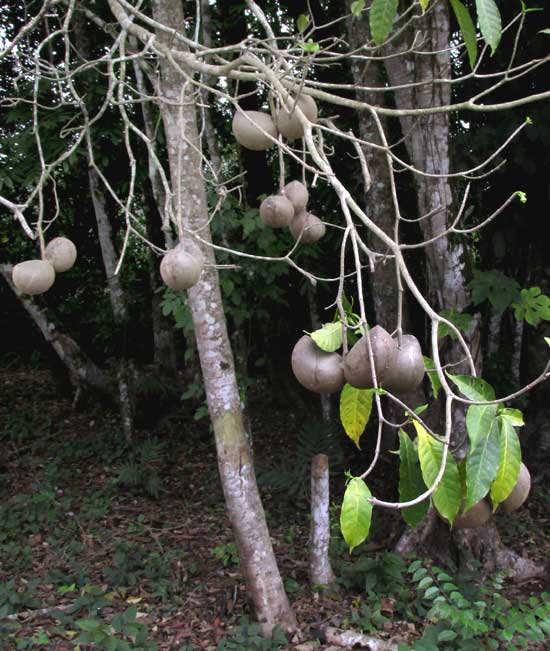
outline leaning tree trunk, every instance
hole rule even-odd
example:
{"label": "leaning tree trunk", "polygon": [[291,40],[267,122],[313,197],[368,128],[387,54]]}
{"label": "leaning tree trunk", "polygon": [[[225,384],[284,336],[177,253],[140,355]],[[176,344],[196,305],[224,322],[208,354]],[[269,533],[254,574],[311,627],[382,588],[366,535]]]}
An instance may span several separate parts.
{"label": "leaning tree trunk", "polygon": [[[230,348],[218,277],[208,224],[208,211],[204,180],[201,173],[200,141],[197,129],[193,88],[164,57],[160,62],[160,106],[166,137],[176,212],[180,213],[185,228],[190,232],[195,232],[207,243],[202,245],[206,266],[198,283],[188,291],[188,302],[192,313],[209,410],[214,430],[220,474],[228,512],[233,528],[248,589],[264,632],[268,635],[276,624],[289,631],[295,629],[296,621],[289,604],[277,566],[259,494],[244,427],[232,353]],[[153,4],[154,19],[173,29],[181,29],[185,24],[181,1],[177,0],[157,0]],[[114,0],[108,0],[112,10],[121,24],[128,24],[124,12]],[[159,31],[156,36],[160,43],[173,48],[178,47],[169,34]]]}
{"label": "leaning tree trunk", "polygon": [[77,389],[83,388],[93,390],[105,396],[111,396],[111,383],[107,377],[68,334],[63,332],[61,327],[46,310],[36,302],[18,291],[11,281],[12,265],[0,265],[0,272],[20,303],[39,329],[45,339],[52,347],[57,355],[68,371],[71,382]]}

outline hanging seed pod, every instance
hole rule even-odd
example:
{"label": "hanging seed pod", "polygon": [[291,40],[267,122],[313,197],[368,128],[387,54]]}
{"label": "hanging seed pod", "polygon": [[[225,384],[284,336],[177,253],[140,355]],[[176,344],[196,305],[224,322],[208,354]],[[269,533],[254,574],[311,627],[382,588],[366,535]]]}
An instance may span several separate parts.
{"label": "hanging seed pod", "polygon": [[309,194],[306,186],[299,181],[294,180],[290,182],[283,187],[282,194],[293,204],[296,215],[305,210],[309,199]]}
{"label": "hanging seed pod", "polygon": [[45,250],[45,257],[51,264],[57,273],[67,271],[73,267],[77,257],[77,250],[73,242],[67,238],[63,237],[56,237],[49,242]]}
{"label": "hanging seed pod", "polygon": [[311,213],[303,211],[295,216],[290,223],[289,226],[290,231],[295,240],[298,240],[301,234],[300,243],[306,244],[313,243],[325,236],[326,228],[320,219]]}
{"label": "hanging seed pod", "polygon": [[243,111],[238,109],[233,116],[232,127],[232,131],[237,142],[247,149],[258,151],[267,149],[276,144],[267,136],[262,132],[264,131],[274,138],[277,139],[277,130],[273,121],[270,115],[266,113],[258,111]]}
{"label": "hanging seed pod", "polygon": [[[346,382],[357,388],[364,389],[373,388],[374,382],[366,339],[364,335],[353,347],[349,352],[344,361],[344,370]],[[379,385],[384,382],[388,368],[392,365],[396,352],[396,345],[394,340],[385,329],[380,326],[376,326],[367,332],[371,343],[377,381]]]}
{"label": "hanging seed pod", "polygon": [[291,202],[285,197],[281,195],[272,195],[263,200],[260,206],[259,212],[262,222],[266,225],[274,228],[278,228],[286,226],[290,223],[294,216],[294,208]]}
{"label": "hanging seed pod", "polygon": [[502,503],[502,507],[505,513],[510,513],[518,509],[525,501],[530,493],[531,485],[531,476],[525,464],[521,463],[519,474],[515,485],[511,493]]}
{"label": "hanging seed pod", "polygon": [[194,286],[199,280],[204,264],[204,259],[200,251],[200,257],[193,253],[191,247],[187,248],[184,243],[180,243],[174,248],[167,252],[162,259],[160,267],[160,272],[163,282],[172,289],[180,291]]}
{"label": "hanging seed pod", "polygon": [[489,519],[491,515],[491,508],[485,500],[481,500],[481,501],[473,505],[465,514],[461,511],[454,520],[452,525],[453,529],[477,528],[483,526]]}
{"label": "hanging seed pod", "polygon": [[332,393],[340,390],[344,384],[344,375],[341,356],[337,353],[328,353],[318,347],[309,335],[304,335],[298,341],[293,349],[291,361],[293,373],[300,384],[310,391],[317,393]]}
{"label": "hanging seed pod", "polygon": [[275,123],[280,133],[289,140],[294,140],[303,137],[304,130],[294,108],[295,104],[304,114],[310,122],[316,123],[318,115],[318,109],[315,101],[311,96],[302,94],[295,103],[294,97],[289,99],[280,107],[276,113]]}
{"label": "hanging seed pod", "polygon": [[417,339],[411,335],[403,335],[400,348],[396,343],[396,353],[393,363],[386,372],[383,384],[384,388],[393,393],[404,393],[412,391],[418,387],[422,381],[425,373],[425,367],[420,345]]}
{"label": "hanging seed pod", "polygon": [[34,259],[21,262],[13,267],[12,274],[12,280],[16,288],[23,293],[30,295],[37,295],[46,292],[53,284],[55,280],[55,270],[49,261]]}

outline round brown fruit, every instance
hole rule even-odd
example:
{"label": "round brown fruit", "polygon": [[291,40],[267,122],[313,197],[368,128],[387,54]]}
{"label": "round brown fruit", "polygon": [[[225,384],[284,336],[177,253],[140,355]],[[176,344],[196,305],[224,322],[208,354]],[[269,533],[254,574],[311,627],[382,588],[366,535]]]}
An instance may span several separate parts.
{"label": "round brown fruit", "polygon": [[185,243],[181,243],[166,253],[161,261],[160,270],[161,277],[166,285],[171,288],[178,291],[190,288],[198,282],[203,268],[203,263],[202,252],[200,258],[194,254],[191,250],[186,249]]}
{"label": "round brown fruit", "polygon": [[425,367],[420,345],[417,339],[411,335],[403,335],[400,348],[396,343],[396,353],[393,363],[388,369],[383,382],[384,388],[393,393],[404,393],[412,391],[418,387],[424,377]]}
{"label": "round brown fruit", "polygon": [[294,216],[294,208],[291,202],[285,197],[281,195],[273,195],[268,197],[261,203],[259,211],[262,222],[266,225],[274,228],[278,228],[286,226],[290,223]]}
{"label": "round brown fruit", "polygon": [[204,259],[204,255],[198,243],[193,239],[187,235],[182,238],[178,240],[177,247],[181,247],[185,251],[190,254],[200,262],[201,267],[204,267],[205,260]]}
{"label": "round brown fruit", "polygon": [[321,220],[313,214],[303,211],[295,216],[290,223],[289,226],[290,232],[296,241],[301,235],[300,242],[306,244],[315,242],[322,238],[325,234],[326,230],[325,226]]}
{"label": "round brown fruit", "polygon": [[276,143],[262,132],[264,131],[275,139],[277,138],[277,130],[273,121],[269,114],[257,111],[243,111],[238,109],[233,116],[232,127],[232,131],[236,140],[245,148],[257,151],[268,149]]}
{"label": "round brown fruit", "polygon": [[276,124],[279,131],[289,140],[293,140],[303,137],[304,133],[303,127],[294,109],[295,105],[300,109],[311,123],[317,122],[318,112],[316,103],[312,96],[301,94],[296,102],[294,98],[290,98],[276,113]]}
{"label": "round brown fruit", "polygon": [[503,512],[510,513],[519,508],[526,500],[529,494],[531,486],[531,476],[526,466],[522,462],[521,464],[519,474],[515,486],[510,494],[502,503]]}
{"label": "round brown fruit", "polygon": [[51,263],[46,260],[33,259],[21,262],[13,267],[12,274],[12,280],[17,289],[23,293],[30,295],[37,295],[46,292],[53,284],[55,280],[55,271]]}
{"label": "round brown fruit", "polygon": [[491,515],[491,508],[484,499],[475,504],[465,513],[460,512],[454,520],[452,526],[455,529],[477,528],[483,526],[489,519]]}
{"label": "round brown fruit", "polygon": [[[374,384],[372,369],[370,361],[366,337],[363,336],[353,347],[346,356],[344,363],[344,371],[346,382],[357,388],[365,389],[372,388]],[[368,333],[371,344],[377,381],[379,385],[383,382],[388,369],[393,362],[396,351],[395,341],[382,326],[375,326]]]}
{"label": "round brown fruit", "polygon": [[290,182],[283,187],[282,194],[293,204],[296,215],[305,210],[309,199],[309,194],[305,185],[300,182],[295,180]]}
{"label": "round brown fruit", "polygon": [[45,257],[51,264],[56,272],[64,272],[72,268],[77,258],[77,250],[73,242],[67,238],[63,237],[56,237],[49,242],[45,250]]}
{"label": "round brown fruit", "polygon": [[291,361],[293,373],[300,384],[310,391],[317,393],[332,393],[340,390],[344,384],[344,375],[341,356],[337,353],[329,353],[322,350],[316,345],[309,335],[304,335],[298,341],[293,349]]}

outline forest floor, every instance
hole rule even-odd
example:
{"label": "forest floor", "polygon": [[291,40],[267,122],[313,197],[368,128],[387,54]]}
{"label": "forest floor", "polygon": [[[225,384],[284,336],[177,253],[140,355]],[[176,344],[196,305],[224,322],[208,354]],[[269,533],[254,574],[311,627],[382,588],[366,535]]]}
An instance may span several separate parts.
{"label": "forest floor", "polygon": [[[297,460],[307,457],[310,433],[302,430],[301,451],[296,446],[297,419],[294,414],[280,413],[265,404],[250,402],[258,465],[270,468],[262,492],[277,559],[301,629],[293,639],[264,640],[257,634],[225,511],[212,440],[206,421],[194,422],[191,414],[179,413],[158,424],[153,435],[143,432],[132,450],[121,441],[116,412],[84,405],[74,411],[71,400],[45,369],[0,369],[0,650],[43,649],[54,651],[97,649],[108,651],[275,650],[290,649],[301,651],[332,648],[323,639],[324,626],[361,631],[416,651],[499,649],[550,649],[550,605],[544,578],[520,583],[499,575],[479,583],[476,566],[457,575],[452,568],[436,568],[428,559],[401,558],[390,552],[403,526],[397,514],[376,515],[371,538],[349,556],[338,530],[338,502],[344,483],[343,471],[335,477],[332,556],[338,587],[324,592],[309,588],[307,567],[308,505],[303,483],[289,475],[289,449]],[[550,559],[550,489],[537,480],[529,503],[514,516],[499,516],[498,525],[505,542],[521,554],[546,565]],[[396,476],[394,458],[389,459],[375,480],[383,488],[388,476]],[[286,474],[273,460],[285,457]]]}

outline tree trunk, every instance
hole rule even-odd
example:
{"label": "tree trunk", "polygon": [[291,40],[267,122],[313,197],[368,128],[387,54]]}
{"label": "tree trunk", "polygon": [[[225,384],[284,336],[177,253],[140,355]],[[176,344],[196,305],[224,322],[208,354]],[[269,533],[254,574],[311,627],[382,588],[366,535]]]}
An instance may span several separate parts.
{"label": "tree trunk", "polygon": [[[233,357],[229,343],[213,249],[207,245],[202,245],[206,266],[198,283],[188,291],[188,300],[192,313],[209,410],[215,434],[219,468],[229,517],[233,527],[242,567],[258,619],[265,634],[270,634],[276,624],[289,631],[296,629],[296,621],[287,599],[275,559],[255,476],[243,423]],[[200,235],[207,242],[211,242],[204,180],[201,174],[201,161],[197,152],[200,147],[192,90],[168,61],[161,59],[160,99],[169,157],[173,191],[177,209],[181,210],[185,228]],[[153,4],[153,13],[156,20],[172,28],[179,29],[185,24],[181,3],[177,0],[157,0]],[[164,32],[158,32],[157,39],[175,48],[175,43]]]}
{"label": "tree trunk", "polygon": [[[146,220],[146,231],[148,240],[159,247],[171,248],[173,242],[169,231],[166,227],[165,208],[166,196],[161,178],[151,152],[156,152],[156,137],[153,118],[148,102],[144,101],[140,104],[143,118],[145,134],[149,140],[148,155],[148,170],[149,184],[146,183],[145,196],[148,208],[145,212]],[[164,286],[160,277],[158,256],[150,249],[148,256],[151,299],[154,359],[156,367],[166,376],[174,376],[176,372],[176,356],[173,326],[162,313],[162,298]],[[137,59],[132,60],[137,89],[143,97],[148,95],[144,74]],[[133,49],[138,50],[134,37],[130,37]]]}
{"label": "tree trunk", "polygon": [[[419,223],[424,238],[429,239],[445,231],[452,220],[452,196],[449,181],[445,176],[450,172],[450,156],[449,141],[450,121],[449,114],[441,113],[418,118],[407,116],[400,117],[401,128],[412,165],[418,170],[441,176],[431,177],[414,174],[417,191],[418,216],[434,213]],[[407,54],[385,59],[385,66],[391,86],[451,77],[450,53],[448,47],[450,39],[449,3],[436,3],[415,27],[424,32],[423,51],[439,54]],[[427,263],[428,295],[436,310],[456,308],[459,312],[468,304],[469,296],[466,286],[464,246],[458,241],[442,236],[424,249]],[[448,105],[451,101],[451,90],[449,84],[426,84],[395,91],[396,108],[422,108],[440,105]],[[495,559],[504,557],[503,547],[492,520],[488,525],[475,529],[468,529],[452,535],[461,553],[467,548]],[[477,317],[465,338],[472,350],[478,373],[482,364],[479,321]],[[456,405],[453,412],[453,441],[467,441],[464,406]],[[422,530],[423,541],[432,552],[442,548],[437,526],[430,526],[434,514]],[[457,362],[465,357],[457,342],[449,342],[445,352],[447,361]],[[406,41],[412,42],[414,34],[408,33],[401,44],[394,48],[393,53],[407,49]],[[470,373],[468,366],[464,362],[454,367],[453,373]],[[415,536],[410,530],[400,543],[401,547],[407,547]]]}
{"label": "tree trunk", "polygon": [[112,393],[112,384],[100,368],[94,363],[71,337],[62,331],[58,323],[36,302],[19,292],[13,284],[11,279],[12,265],[0,265],[0,271],[10,288],[14,293],[22,306],[37,326],[45,339],[52,347],[68,371],[71,382],[75,387],[90,389],[110,398]]}
{"label": "tree trunk", "polygon": [[[376,325],[380,325],[391,333],[398,327],[398,303],[402,300],[401,315],[401,326],[404,332],[411,332],[412,322],[409,312],[408,296],[404,293],[400,296],[394,259],[379,259],[369,277],[370,288],[374,307]],[[370,187],[365,178],[365,204],[368,215],[383,231],[393,238],[395,234],[396,213],[388,180],[389,172],[387,159],[385,153],[372,147],[364,147],[363,150],[370,176]],[[370,61],[366,63],[354,59],[352,63],[352,72],[354,81],[357,86],[384,87],[386,78],[382,62]],[[371,38],[368,20],[349,19],[347,26],[350,41],[352,48],[359,48]],[[357,116],[359,137],[363,140],[381,145],[381,137],[371,116],[366,112],[359,112]],[[387,94],[357,90],[356,95],[357,99],[372,104],[384,106],[388,105]],[[422,385],[406,396],[399,396],[413,408],[426,402],[426,398]],[[390,450],[395,449],[397,432],[395,428],[383,426],[383,449]],[[389,420],[400,423],[403,419],[403,410],[391,402],[387,402],[385,407]],[[367,243],[373,251],[381,253],[390,252],[381,248],[378,238],[369,232]],[[436,410],[432,409],[429,417],[435,421],[439,420]],[[387,134],[388,120],[381,116],[381,123]]]}
{"label": "tree trunk", "polygon": [[[128,442],[132,441],[133,425],[132,391],[133,377],[133,366],[127,354],[127,311],[124,297],[124,293],[119,276],[115,274],[117,259],[115,248],[113,243],[111,226],[109,222],[106,199],[98,172],[90,165],[88,172],[88,178],[97,227],[101,253],[106,276],[115,327],[115,336],[118,346],[119,356],[117,372],[119,407],[124,438]],[[80,51],[80,55],[85,59],[90,59],[92,48],[87,33],[83,18],[79,17],[74,23],[75,44]]]}
{"label": "tree trunk", "polygon": [[[424,52],[435,51],[440,54],[402,54],[385,60],[385,66],[391,85],[411,84],[436,78],[451,78],[450,55],[448,47],[450,39],[449,3],[436,3],[416,25],[415,29],[422,30],[426,36],[423,45]],[[449,173],[450,164],[449,137],[450,119],[447,113],[418,117],[403,116],[399,119],[412,165],[417,169],[431,174],[444,175]],[[468,302],[464,279],[464,250],[462,244],[443,236],[425,248],[428,274],[428,287],[431,300],[438,309],[450,308],[463,309]],[[423,235],[427,239],[444,232],[448,226],[452,205],[452,196],[448,177],[435,178],[414,174],[419,216],[433,212],[432,216],[419,222]],[[398,108],[421,108],[451,104],[451,89],[449,84],[426,84],[394,91],[395,101]],[[393,49],[394,54],[407,48],[407,43],[415,36],[410,30],[401,44]]]}
{"label": "tree trunk", "polygon": [[329,460],[326,454],[318,454],[312,458],[311,473],[311,527],[309,547],[309,572],[311,585],[329,585],[334,582],[335,578],[331,567],[329,555],[330,535],[329,496]]}
{"label": "tree trunk", "polygon": [[105,195],[101,188],[99,176],[91,166],[88,171],[89,183],[97,225],[100,245],[107,281],[115,329],[115,337],[118,341],[119,356],[117,374],[120,414],[124,437],[127,442],[131,442],[133,434],[132,383],[133,367],[127,353],[127,329],[128,321],[123,289],[120,282],[120,277],[114,273],[116,266],[116,254],[112,239],[112,233],[107,212]]}

